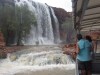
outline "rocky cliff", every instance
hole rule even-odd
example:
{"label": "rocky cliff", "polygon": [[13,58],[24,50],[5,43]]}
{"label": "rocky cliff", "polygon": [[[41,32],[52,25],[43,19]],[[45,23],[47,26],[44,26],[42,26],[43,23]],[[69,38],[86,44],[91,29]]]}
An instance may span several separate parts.
{"label": "rocky cliff", "polygon": [[57,17],[60,24],[62,24],[67,18],[71,18],[71,14],[63,9],[61,8],[52,7],[54,10],[55,14]]}
{"label": "rocky cliff", "polygon": [[[65,42],[69,40],[69,37],[71,37],[72,35],[69,36],[70,33],[71,31],[72,33],[71,29],[72,31],[72,13],[70,12],[68,12],[61,8],[52,7],[54,10],[56,17],[58,18],[59,24],[60,37],[63,42],[61,43],[67,43]],[[70,43],[70,42],[69,41],[69,43]]]}

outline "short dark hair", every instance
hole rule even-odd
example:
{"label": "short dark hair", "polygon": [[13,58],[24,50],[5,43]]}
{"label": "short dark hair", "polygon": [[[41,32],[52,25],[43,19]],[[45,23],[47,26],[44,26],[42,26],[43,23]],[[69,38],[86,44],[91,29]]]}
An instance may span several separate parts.
{"label": "short dark hair", "polygon": [[92,42],[91,36],[87,35],[86,34],[86,38],[85,36],[86,40],[88,40],[90,42]]}
{"label": "short dark hair", "polygon": [[82,39],[82,35],[81,34],[77,34],[77,39],[80,40]]}

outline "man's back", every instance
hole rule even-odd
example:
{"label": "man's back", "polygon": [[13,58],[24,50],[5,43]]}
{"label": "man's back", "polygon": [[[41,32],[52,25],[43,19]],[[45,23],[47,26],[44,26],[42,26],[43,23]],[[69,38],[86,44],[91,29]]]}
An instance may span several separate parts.
{"label": "man's back", "polygon": [[78,55],[77,54],[77,59],[79,59],[81,61],[90,61],[91,59],[91,52],[90,51],[91,45],[89,41],[84,39],[82,39],[78,42],[79,50],[80,48]]}

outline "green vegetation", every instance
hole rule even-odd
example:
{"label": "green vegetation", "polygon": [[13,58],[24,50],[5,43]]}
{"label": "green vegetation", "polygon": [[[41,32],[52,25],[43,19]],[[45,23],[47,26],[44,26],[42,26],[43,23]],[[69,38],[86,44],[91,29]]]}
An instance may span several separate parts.
{"label": "green vegetation", "polygon": [[67,18],[65,22],[62,24],[62,28],[63,28],[65,32],[67,32],[73,29],[73,27],[72,18]]}
{"label": "green vegetation", "polygon": [[1,4],[0,8],[0,12],[1,10],[0,15],[0,30],[4,35],[6,43],[6,45],[13,44],[15,41],[16,38],[17,45],[21,45],[21,41],[22,37],[24,37],[30,32],[31,26],[32,25],[36,25],[36,20],[33,12],[29,10],[28,6],[26,4],[18,6],[17,5],[13,6],[13,5],[6,4],[2,6]]}
{"label": "green vegetation", "polygon": [[66,32],[66,40],[64,40],[68,43],[66,44],[73,43],[75,35],[75,31],[73,25],[72,18],[70,17],[71,18],[67,18],[66,20],[62,25],[62,29],[65,34]]}

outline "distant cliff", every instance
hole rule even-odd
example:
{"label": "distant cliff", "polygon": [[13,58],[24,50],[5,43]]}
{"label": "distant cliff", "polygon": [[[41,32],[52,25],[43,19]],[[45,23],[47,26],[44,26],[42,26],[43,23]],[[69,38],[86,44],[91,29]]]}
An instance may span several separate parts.
{"label": "distant cliff", "polygon": [[55,14],[57,17],[60,24],[62,24],[67,18],[71,18],[71,14],[63,9],[61,8],[52,7],[54,10]]}
{"label": "distant cliff", "polygon": [[58,18],[59,24],[60,38],[62,41],[62,43],[72,43],[71,37],[72,39],[73,37],[73,30],[72,17],[72,13],[70,12],[68,12],[61,8],[52,7],[54,11],[57,18]]}

